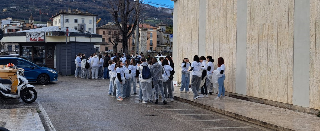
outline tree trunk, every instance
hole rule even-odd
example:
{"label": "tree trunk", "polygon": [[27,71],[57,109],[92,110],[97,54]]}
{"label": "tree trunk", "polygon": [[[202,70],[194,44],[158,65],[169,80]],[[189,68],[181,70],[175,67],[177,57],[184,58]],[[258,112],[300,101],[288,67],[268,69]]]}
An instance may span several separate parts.
{"label": "tree trunk", "polygon": [[124,52],[127,56],[129,52],[128,51],[128,42],[127,33],[126,33],[125,34],[124,33],[122,37],[124,38],[122,40],[123,44],[122,42],[123,50],[123,54]]}
{"label": "tree trunk", "polygon": [[117,50],[118,43],[115,43],[113,46],[113,53],[118,53]]}

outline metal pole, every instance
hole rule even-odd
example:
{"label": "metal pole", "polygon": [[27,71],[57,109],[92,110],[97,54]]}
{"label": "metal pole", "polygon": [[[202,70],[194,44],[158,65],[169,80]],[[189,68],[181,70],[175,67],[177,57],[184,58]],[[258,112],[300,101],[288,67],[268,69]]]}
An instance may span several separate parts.
{"label": "metal pole", "polygon": [[67,66],[68,68],[67,64],[67,60],[68,62],[67,57],[67,43],[68,31],[68,27],[66,27],[66,49],[65,47],[66,51],[66,77],[67,75]]}

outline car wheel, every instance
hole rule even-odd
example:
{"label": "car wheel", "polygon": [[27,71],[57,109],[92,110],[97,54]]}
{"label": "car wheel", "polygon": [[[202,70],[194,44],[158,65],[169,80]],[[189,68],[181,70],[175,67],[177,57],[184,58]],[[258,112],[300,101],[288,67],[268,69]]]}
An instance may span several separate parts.
{"label": "car wheel", "polygon": [[49,80],[49,76],[46,74],[40,74],[37,79],[37,82],[40,84],[44,85],[48,84]]}

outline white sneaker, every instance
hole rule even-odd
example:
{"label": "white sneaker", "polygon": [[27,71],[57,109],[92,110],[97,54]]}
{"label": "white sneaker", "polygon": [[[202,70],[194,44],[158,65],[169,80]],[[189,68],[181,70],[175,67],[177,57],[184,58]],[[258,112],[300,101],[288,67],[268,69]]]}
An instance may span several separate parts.
{"label": "white sneaker", "polygon": [[175,101],[173,100],[175,99],[171,98],[171,102]]}
{"label": "white sneaker", "polygon": [[144,104],[148,103],[146,101],[142,101],[143,105]]}
{"label": "white sneaker", "polygon": [[216,97],[215,100],[220,100],[220,97]]}
{"label": "white sneaker", "polygon": [[197,97],[200,98],[204,97],[205,96],[201,94]]}
{"label": "white sneaker", "polygon": [[198,96],[193,98],[194,100],[198,99]]}
{"label": "white sneaker", "polygon": [[205,97],[210,97],[207,95],[205,95]]}

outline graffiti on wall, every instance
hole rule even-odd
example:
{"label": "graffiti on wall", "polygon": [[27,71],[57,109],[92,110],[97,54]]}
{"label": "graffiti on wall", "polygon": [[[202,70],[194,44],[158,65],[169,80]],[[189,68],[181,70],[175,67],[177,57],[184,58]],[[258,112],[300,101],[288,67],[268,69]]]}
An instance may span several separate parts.
{"label": "graffiti on wall", "polygon": [[39,33],[41,32],[27,32],[26,35],[26,41],[29,42],[43,42],[45,37],[45,33],[43,32]]}

